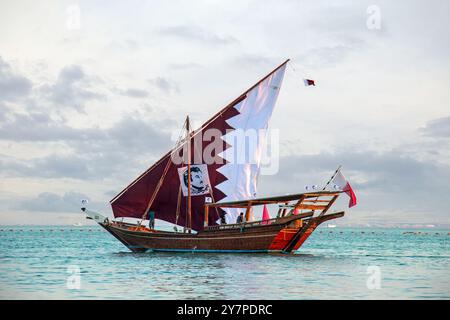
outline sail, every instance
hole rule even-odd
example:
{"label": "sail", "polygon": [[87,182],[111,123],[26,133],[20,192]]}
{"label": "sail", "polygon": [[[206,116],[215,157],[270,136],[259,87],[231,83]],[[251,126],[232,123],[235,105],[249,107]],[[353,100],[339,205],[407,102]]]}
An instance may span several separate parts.
{"label": "sail", "polygon": [[[240,142],[238,133],[267,129],[283,78],[287,61],[279,66],[223,109],[192,134],[186,141],[191,147],[191,177],[187,177],[186,162],[174,161],[174,155],[186,158],[184,145],[179,145],[165,155],[110,201],[115,217],[128,217],[139,218],[146,217],[149,211],[154,212],[156,218],[183,226],[187,226],[187,203],[186,180],[191,178],[191,225],[194,230],[202,230],[204,221],[204,203],[210,199],[215,202],[248,199],[257,195],[257,180],[264,141],[264,136],[258,136],[255,143],[248,147]],[[233,210],[226,211],[210,210],[208,221],[211,226],[224,219],[229,223],[235,222],[236,214]],[[210,147],[215,136],[219,136],[213,148]],[[210,156],[207,160],[201,156],[207,151]],[[244,160],[238,159],[242,153],[246,156]]]}

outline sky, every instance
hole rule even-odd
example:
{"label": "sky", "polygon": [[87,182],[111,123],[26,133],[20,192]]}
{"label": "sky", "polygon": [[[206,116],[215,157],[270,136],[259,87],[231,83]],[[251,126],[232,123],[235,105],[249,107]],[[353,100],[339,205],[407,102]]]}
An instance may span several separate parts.
{"label": "sky", "polygon": [[[259,196],[303,192],[306,185],[324,185],[339,164],[358,196],[358,204],[336,223],[344,225],[399,225],[430,224],[450,226],[450,28],[448,1],[299,1],[295,0],[239,1],[176,1],[0,1],[0,224],[70,224],[85,221],[79,210],[81,199],[89,199],[91,208],[111,216],[109,200],[170,149],[188,113],[196,128],[287,58],[291,58],[270,126],[279,136],[278,172],[272,175],[261,175],[259,183]],[[315,79],[316,87],[304,87],[302,78]],[[337,207],[345,208],[347,200],[343,198]]]}

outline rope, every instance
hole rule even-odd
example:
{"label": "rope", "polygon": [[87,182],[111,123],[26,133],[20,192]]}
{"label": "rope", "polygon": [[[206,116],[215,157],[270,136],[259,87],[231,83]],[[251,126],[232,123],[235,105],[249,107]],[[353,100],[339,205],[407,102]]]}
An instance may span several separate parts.
{"label": "rope", "polygon": [[[142,216],[142,220],[143,218],[144,220],[147,213],[150,209],[160,189],[169,169],[172,162],[170,157],[167,159],[167,163],[160,179],[159,180],[154,192],[153,193],[145,210]],[[176,146],[179,146],[181,142],[182,138],[181,137],[181,131],[180,133]],[[186,126],[187,122],[187,120],[186,120],[181,130]],[[180,187],[181,189],[181,184]]]}
{"label": "rope", "polygon": [[300,70],[299,73],[294,67],[292,61],[289,63],[288,64],[292,71],[295,77],[299,77],[298,78],[303,86],[304,84],[304,80],[308,78],[306,75],[306,72],[304,70]]}
{"label": "rope", "polygon": [[[325,191],[327,187],[334,178],[339,171],[341,169],[342,165],[339,165],[338,167],[331,177],[322,189],[322,191]],[[316,199],[312,201],[315,203],[316,203],[319,197],[316,197]]]}
{"label": "rope", "polygon": [[142,219],[145,219],[145,217],[147,213],[151,207],[155,199],[157,194],[159,191],[161,187],[165,177],[167,173],[172,162],[170,158],[169,157],[165,168],[163,174],[158,182],[157,187],[156,187],[148,204],[146,209],[143,214]]}
{"label": "rope", "polygon": [[334,178],[342,167],[342,165],[339,165],[338,167],[332,176],[328,181],[324,187],[323,187],[322,191],[326,191],[325,190],[330,183]]}
{"label": "rope", "polygon": [[175,224],[178,225],[178,221],[180,212],[181,202],[181,193],[182,189],[181,188],[181,184],[180,184],[178,192],[177,205],[176,213],[176,217]]}
{"label": "rope", "polygon": [[[221,219],[219,212],[217,207],[216,206],[214,207],[217,215],[218,220],[219,219]],[[215,204],[214,194],[213,196],[213,191],[212,189],[210,194],[213,201]]]}

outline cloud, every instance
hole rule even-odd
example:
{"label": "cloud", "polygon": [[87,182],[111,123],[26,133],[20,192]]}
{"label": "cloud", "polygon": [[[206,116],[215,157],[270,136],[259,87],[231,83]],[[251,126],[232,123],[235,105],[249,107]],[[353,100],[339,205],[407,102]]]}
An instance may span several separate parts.
{"label": "cloud", "polygon": [[[179,93],[179,88],[177,84],[163,77],[155,77],[147,80],[150,84],[158,90],[163,92],[166,94]],[[151,93],[147,90],[136,88],[129,88],[124,90],[120,89],[113,90],[117,93],[121,95],[130,97],[135,98],[147,98]]]}
{"label": "cloud", "polygon": [[199,69],[204,67],[200,64],[196,63],[191,62],[193,63],[172,63],[168,65],[168,68],[174,70],[184,70]]}
{"label": "cloud", "polygon": [[84,194],[77,192],[70,191],[65,193],[61,196],[55,193],[47,192],[40,193],[37,197],[23,200],[17,202],[13,207],[18,210],[24,210],[32,212],[49,212],[54,213],[75,212],[79,210],[80,206],[80,200],[85,199],[90,200],[89,197]]}
{"label": "cloud", "polygon": [[349,54],[364,47],[365,43],[361,40],[355,39],[353,40],[348,40],[336,45],[316,47],[308,50],[298,55],[294,58],[294,61],[301,61],[301,65],[305,67],[313,68],[317,68],[332,67],[345,60]]}
{"label": "cloud", "polygon": [[5,116],[0,119],[0,140],[21,142],[26,141],[58,141],[81,140],[91,139],[98,140],[106,137],[102,131],[97,129],[79,129],[73,128],[67,125],[64,120],[56,120],[50,117],[50,115],[45,112],[15,113],[10,112],[5,112]]}
{"label": "cloud", "polygon": [[173,93],[177,93],[179,92],[179,88],[178,86],[167,79],[163,77],[157,77],[153,79],[151,79],[148,81],[160,90],[168,94]]}
{"label": "cloud", "polygon": [[[51,154],[40,158],[29,154],[25,161],[23,157],[0,155],[0,162],[2,167],[1,176],[6,177],[53,178],[60,179],[68,178],[77,179],[103,179],[110,176],[131,176],[136,174],[136,168],[144,168],[153,160],[167,151],[172,145],[171,136],[172,120],[163,118],[159,112],[157,117],[147,118],[139,113],[125,116],[108,128],[78,128],[68,123],[64,110],[53,108],[53,104],[72,106],[78,111],[82,111],[86,102],[93,99],[98,99],[102,97],[91,89],[93,78],[86,75],[82,67],[77,65],[71,65],[62,69],[53,85],[41,85],[38,89],[46,94],[33,96],[18,108],[13,104],[11,108],[0,102],[0,141],[12,142],[17,146],[23,143],[34,142],[48,150]],[[147,96],[148,92],[140,89],[130,88],[119,93],[126,96],[138,98]],[[157,83],[164,90],[177,90],[166,80],[161,77]],[[26,79],[17,74],[16,79]],[[51,106],[47,105],[47,100],[51,100]],[[58,142],[58,149],[52,147]]]}
{"label": "cloud", "polygon": [[231,59],[231,63],[236,64],[241,68],[251,69],[256,70],[268,70],[273,69],[273,67],[282,62],[279,58],[273,58],[261,55],[255,54],[244,54],[238,56]]}
{"label": "cloud", "polygon": [[4,105],[0,102],[0,122],[3,121],[5,121],[6,117],[6,116],[9,112],[9,109]]}
{"label": "cloud", "polygon": [[44,86],[43,89],[48,99],[55,105],[59,107],[70,107],[80,112],[84,111],[85,103],[91,100],[98,100],[105,99],[105,96],[95,91],[92,87],[93,78],[86,75],[81,66],[77,65],[70,65],[63,68],[60,72],[54,84],[49,86]]}
{"label": "cloud", "polygon": [[444,118],[439,118],[431,121],[427,123],[425,127],[420,130],[422,134],[429,137],[450,138],[450,117],[442,117]]}
{"label": "cloud", "polygon": [[163,36],[174,37],[185,40],[197,42],[208,45],[226,45],[238,43],[238,41],[236,38],[229,36],[219,36],[196,26],[188,25],[180,25],[176,26],[172,26],[164,27],[159,29],[158,33]]}
{"label": "cloud", "polygon": [[140,45],[137,41],[133,39],[128,38],[126,39],[114,39],[109,42],[105,47],[105,49],[110,55],[112,50],[115,53],[124,53],[128,54],[131,52],[135,52],[139,50],[140,49]]}
{"label": "cloud", "polygon": [[118,194],[119,192],[119,190],[109,190],[105,192],[104,191],[104,195],[111,198]]}
{"label": "cloud", "polygon": [[96,172],[92,163],[90,165],[91,158],[84,156],[75,154],[69,155],[63,155],[53,154],[50,156],[27,159],[26,161],[17,159],[0,159],[1,164],[3,169],[2,176],[11,177],[27,177],[50,178],[66,178],[89,179],[93,178],[91,174],[95,174]]}
{"label": "cloud", "polygon": [[120,92],[122,95],[135,98],[144,98],[148,97],[149,93],[148,91],[141,89],[134,88],[130,88]]}
{"label": "cloud", "polygon": [[26,97],[31,91],[32,85],[31,81],[25,77],[14,72],[11,66],[0,57],[0,101],[15,101],[22,98]]}
{"label": "cloud", "polygon": [[138,115],[125,117],[107,129],[94,128],[82,129],[74,128],[63,122],[53,120],[44,114],[33,113],[26,115],[12,114],[12,121],[0,123],[0,140],[21,142],[32,141],[45,143],[57,141],[65,145],[64,152],[55,152],[48,156],[21,160],[10,157],[0,156],[0,161],[2,168],[1,176],[14,177],[66,178],[84,179],[103,179],[112,175],[126,175],[142,166],[142,162],[146,163],[169,150],[173,143],[170,139],[171,121],[157,120],[148,123]]}
{"label": "cloud", "polygon": [[[81,66],[77,65],[69,65],[61,69],[54,83],[47,83],[35,85],[25,76],[13,71],[12,67],[0,57],[0,102],[17,102],[21,99],[28,98],[27,103],[39,105],[40,109],[47,107],[49,102],[54,109],[55,105],[61,113],[61,108],[72,108],[80,112],[84,111],[86,103],[93,100],[102,100],[106,98],[104,94],[98,92],[98,88],[93,88],[100,82],[94,77],[87,75]],[[131,90],[131,94],[136,93]]]}

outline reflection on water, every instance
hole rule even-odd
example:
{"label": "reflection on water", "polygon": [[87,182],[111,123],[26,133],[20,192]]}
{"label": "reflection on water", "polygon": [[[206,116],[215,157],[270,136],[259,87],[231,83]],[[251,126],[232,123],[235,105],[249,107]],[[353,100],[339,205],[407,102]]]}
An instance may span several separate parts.
{"label": "reflection on water", "polygon": [[[67,227],[7,227],[0,231],[0,299],[38,299],[217,299],[397,299],[450,298],[450,279],[447,274],[450,267],[450,237],[445,230],[420,235],[403,234],[404,230],[373,229],[361,231],[356,229],[341,229],[331,232],[324,229],[312,235],[300,252],[294,255],[270,254],[159,253],[132,253],[106,232],[96,227],[71,228]],[[370,290],[367,286],[367,266],[379,266],[381,273],[381,289]],[[67,289],[68,266],[79,266],[81,283],[80,289]]]}

